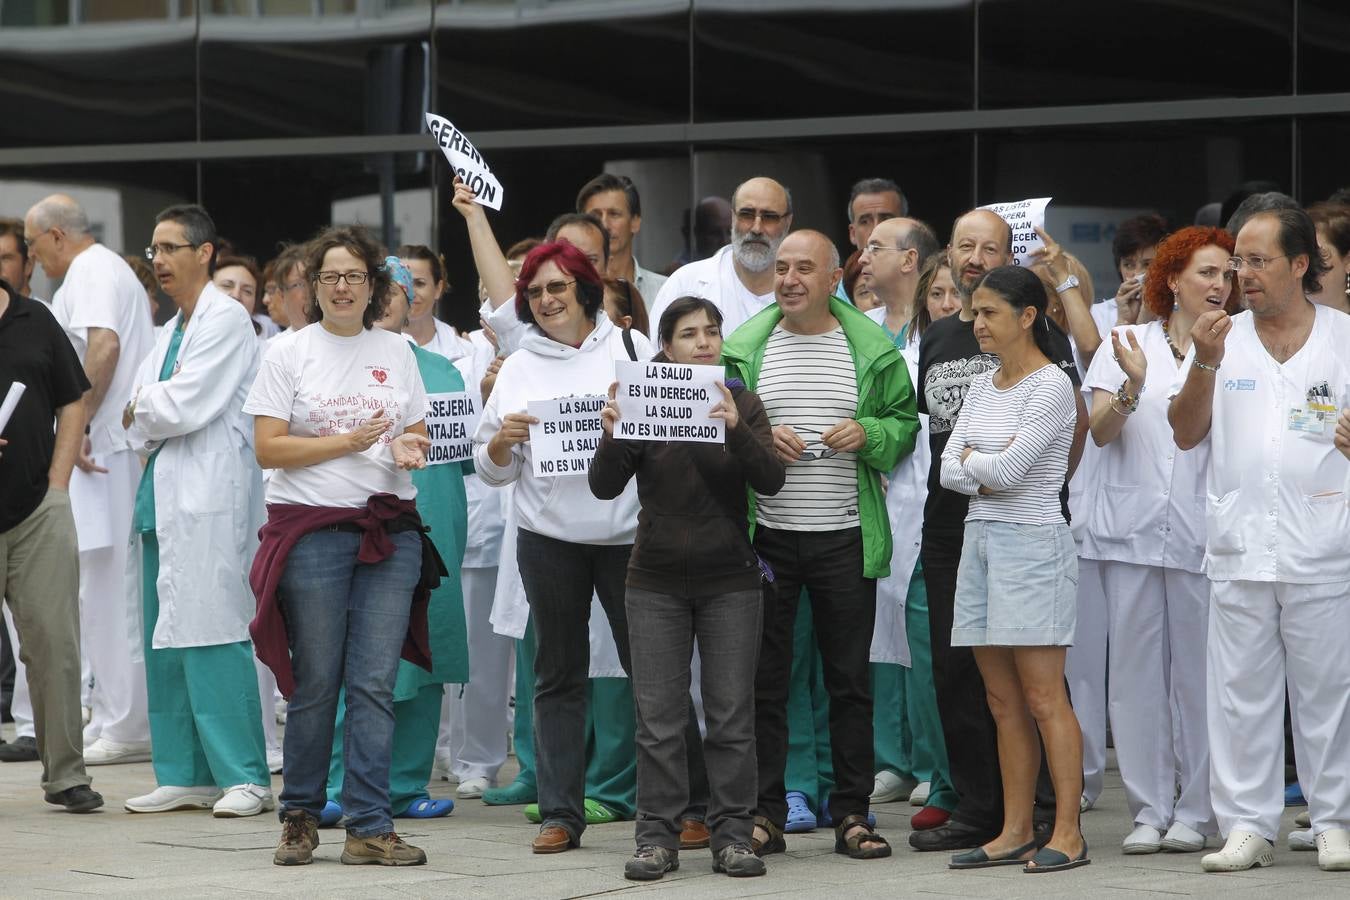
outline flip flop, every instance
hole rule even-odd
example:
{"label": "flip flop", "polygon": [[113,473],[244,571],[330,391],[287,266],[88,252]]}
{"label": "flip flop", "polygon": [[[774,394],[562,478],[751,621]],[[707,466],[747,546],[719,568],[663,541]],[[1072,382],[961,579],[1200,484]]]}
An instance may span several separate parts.
{"label": "flip flop", "polygon": [[619,821],[623,818],[620,814],[599,801],[585,797],[583,806],[586,825],[606,824]]}
{"label": "flip flop", "polygon": [[1048,848],[1043,848],[1036,853],[1030,862],[1023,869],[1024,873],[1033,874],[1062,871],[1090,864],[1091,860],[1087,856],[1088,848],[1085,839],[1082,851],[1078,856],[1072,859],[1062,852]]}
{"label": "flip flop", "polygon": [[442,817],[450,814],[454,807],[454,802],[450,799],[432,799],[428,797],[424,797],[413,802],[398,818],[426,819]]}
{"label": "flip flop", "polygon": [[949,869],[968,869],[1015,865],[1024,865],[1028,860],[1020,858],[1028,852],[1037,850],[1037,842],[1033,841],[1014,849],[999,857],[990,857],[982,847],[977,848],[953,855],[949,863]]}
{"label": "flip flop", "polygon": [[343,816],[343,808],[336,802],[331,800],[326,802],[324,807],[318,817],[318,826],[327,828],[337,826]]}
{"label": "flip flop", "polygon": [[790,791],[786,793],[787,814],[785,822],[784,833],[806,833],[814,831],[817,826],[817,818],[810,808],[804,793],[796,791]]}

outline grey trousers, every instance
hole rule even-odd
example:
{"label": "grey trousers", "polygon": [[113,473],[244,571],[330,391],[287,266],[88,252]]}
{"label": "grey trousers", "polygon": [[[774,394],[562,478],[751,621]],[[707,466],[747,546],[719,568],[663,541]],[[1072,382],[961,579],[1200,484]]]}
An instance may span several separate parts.
{"label": "grey trousers", "polygon": [[24,521],[0,534],[0,592],[11,611],[19,640],[19,657],[26,665],[38,753],[43,766],[42,786],[47,793],[57,793],[77,785],[90,784],[83,762],[80,669],[79,569],[75,527],[68,492],[51,487],[40,504]]}
{"label": "grey trousers", "polygon": [[762,623],[762,591],[756,590],[693,598],[681,597],[629,587],[625,593],[632,667],[631,676],[637,716],[637,790],[636,843],[678,850],[682,816],[690,803],[686,740],[693,641],[697,639],[701,663],[701,689],[706,725],[703,747],[710,793],[706,819],[714,852],[733,843],[750,843],[757,792],[754,701],[754,686]]}

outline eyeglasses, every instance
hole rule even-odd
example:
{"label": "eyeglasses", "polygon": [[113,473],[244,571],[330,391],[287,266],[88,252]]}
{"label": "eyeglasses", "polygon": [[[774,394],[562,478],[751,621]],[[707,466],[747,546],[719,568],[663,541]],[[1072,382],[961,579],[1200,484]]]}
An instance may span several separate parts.
{"label": "eyeglasses", "polygon": [[317,282],[326,285],[336,285],[340,280],[351,286],[357,286],[366,284],[369,278],[369,273],[362,271],[343,272],[329,271],[318,271],[314,277]]}
{"label": "eyeglasses", "polygon": [[1228,260],[1227,268],[1234,272],[1240,271],[1244,265],[1255,271],[1263,271],[1271,261],[1282,258],[1287,258],[1284,254],[1270,257],[1252,256],[1245,257],[1233,256]]}
{"label": "eyeglasses", "polygon": [[767,226],[774,226],[786,217],[786,214],[768,210],[760,210],[752,208],[743,208],[736,211],[736,216],[739,222],[745,225],[753,225],[757,219]]}
{"label": "eyeglasses", "polygon": [[870,242],[864,247],[864,251],[870,253],[876,253],[882,251],[898,251],[902,252],[916,248],[883,246],[874,242]]}
{"label": "eyeglasses", "polygon": [[23,242],[26,249],[30,249],[45,235],[50,233],[55,230],[52,227],[46,230],[41,232],[32,238],[24,237]]}
{"label": "eyeglasses", "polygon": [[159,255],[168,255],[178,250],[186,248],[195,248],[199,245],[188,243],[179,244],[163,243],[159,243],[146,247],[144,251],[146,259],[152,261]]}
{"label": "eyeglasses", "polygon": [[567,287],[576,283],[575,279],[573,280],[554,280],[549,282],[542,286],[534,285],[527,287],[526,291],[526,295],[528,299],[533,301],[541,298],[545,289],[551,296],[559,296],[566,292]]}
{"label": "eyeglasses", "polygon": [[302,289],[306,286],[303,280],[292,281],[281,286],[281,290],[285,292]]}

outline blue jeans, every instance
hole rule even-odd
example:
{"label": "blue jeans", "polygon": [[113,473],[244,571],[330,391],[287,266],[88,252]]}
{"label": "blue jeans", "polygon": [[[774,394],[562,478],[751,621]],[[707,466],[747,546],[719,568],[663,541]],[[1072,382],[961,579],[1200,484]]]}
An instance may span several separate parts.
{"label": "blue jeans", "polygon": [[286,620],[296,686],[289,704],[285,736],[281,812],[298,809],[317,817],[323,806],[340,688],[345,687],[347,708],[344,731],[346,774],[341,797],[349,834],[362,838],[393,831],[389,783],[394,728],[393,693],[402,646],[407,632],[412,594],[421,572],[421,536],[413,530],[390,535],[396,551],[383,562],[368,565],[357,562],[361,534],[320,529],[305,536],[291,549],[280,584],[282,610]]}

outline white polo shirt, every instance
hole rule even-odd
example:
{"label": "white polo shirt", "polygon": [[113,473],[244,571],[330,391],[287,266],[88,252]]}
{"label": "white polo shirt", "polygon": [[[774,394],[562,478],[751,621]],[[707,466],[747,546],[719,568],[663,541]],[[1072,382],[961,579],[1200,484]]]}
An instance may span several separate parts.
{"label": "white polo shirt", "polygon": [[[1170,390],[1179,370],[1160,321],[1115,329],[1127,347],[1127,332],[1133,332],[1146,356],[1149,368],[1137,411],[1128,418],[1118,437],[1099,451],[1098,498],[1087,525],[1082,551],[1087,558],[1202,572],[1205,546],[1206,475],[1210,454],[1209,437],[1187,452],[1177,448],[1167,416]],[[1084,381],[1084,388],[1115,393],[1127,378],[1113,356],[1108,338],[1095,355]]]}
{"label": "white polo shirt", "polygon": [[[1324,306],[1315,306],[1315,322],[1305,345],[1284,364],[1277,363],[1260,343],[1250,311],[1233,316],[1220,371],[1216,375],[1207,484],[1207,544],[1204,569],[1212,580],[1242,580],[1306,584],[1350,581],[1350,507],[1347,502],[1350,463],[1333,445],[1334,428],[1350,377],[1350,316]],[[1181,369],[1172,393],[1179,393],[1194,356]],[[1312,402],[1332,410],[1319,423]]]}

